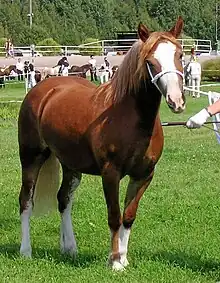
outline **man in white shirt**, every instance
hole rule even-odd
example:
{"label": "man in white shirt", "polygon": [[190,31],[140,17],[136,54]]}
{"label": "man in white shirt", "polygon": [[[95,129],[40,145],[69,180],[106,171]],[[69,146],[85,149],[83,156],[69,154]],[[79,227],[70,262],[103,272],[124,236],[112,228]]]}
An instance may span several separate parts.
{"label": "man in white shirt", "polygon": [[192,60],[189,64],[187,70],[190,74],[190,85],[192,88],[192,97],[196,97],[199,98],[200,96],[199,92],[197,92],[197,95],[195,95],[195,90],[199,91],[200,90],[201,76],[201,66],[199,62],[198,62],[196,57],[194,56]]}
{"label": "man in white shirt", "polygon": [[88,63],[91,64],[91,71],[90,69],[91,76],[91,80],[92,82],[95,78],[95,81],[99,80],[97,79],[96,68],[96,60],[92,54],[90,57],[90,61],[89,59]]}
{"label": "man in white shirt", "polygon": [[19,82],[21,80],[23,80],[23,74],[24,68],[24,64],[22,63],[20,58],[18,58],[18,60],[16,64],[16,66],[18,78]]}

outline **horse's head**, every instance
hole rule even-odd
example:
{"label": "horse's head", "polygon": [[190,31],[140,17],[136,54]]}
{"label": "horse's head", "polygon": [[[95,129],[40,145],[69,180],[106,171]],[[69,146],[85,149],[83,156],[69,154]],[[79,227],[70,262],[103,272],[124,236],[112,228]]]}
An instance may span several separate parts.
{"label": "horse's head", "polygon": [[182,112],[185,108],[185,99],[183,89],[183,78],[182,53],[182,48],[180,44],[177,40],[182,31],[183,25],[183,21],[180,16],[174,27],[170,31],[166,32],[154,32],[150,33],[148,29],[141,23],[138,28],[138,33],[140,38],[142,42],[141,49],[141,56],[145,63],[152,83],[154,84],[165,98],[168,105],[172,110],[173,112],[178,113]]}

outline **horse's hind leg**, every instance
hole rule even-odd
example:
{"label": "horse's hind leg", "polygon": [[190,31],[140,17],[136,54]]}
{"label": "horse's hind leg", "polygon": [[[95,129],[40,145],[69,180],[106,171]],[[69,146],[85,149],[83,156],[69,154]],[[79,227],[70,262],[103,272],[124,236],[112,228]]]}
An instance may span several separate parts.
{"label": "horse's hind leg", "polygon": [[119,244],[120,262],[123,266],[127,266],[128,264],[127,255],[129,238],[132,225],[135,219],[138,206],[140,200],[147,187],[148,187],[153,177],[154,172],[152,170],[152,172],[148,177],[148,178],[140,180],[135,180],[131,178],[129,183],[127,189],[124,206],[124,210],[122,224],[120,227],[119,232]]}
{"label": "horse's hind leg", "polygon": [[30,217],[32,213],[33,203],[33,198],[35,186],[40,168],[44,162],[50,155],[50,150],[48,149],[42,150],[38,148],[34,149],[23,147],[20,151],[20,157],[22,169],[22,184],[20,193],[19,197],[20,209],[22,239],[21,242],[20,253],[25,256],[30,257],[31,255],[30,231],[29,223]]}
{"label": "horse's hind leg", "polygon": [[61,215],[61,219],[60,240],[60,244],[61,252],[64,253],[68,253],[73,257],[75,257],[77,253],[77,248],[74,234],[73,230],[71,217],[72,199],[74,191],[78,186],[80,184],[81,178],[81,173],[79,173],[67,168],[66,166],[62,165],[63,174],[63,178],[61,186],[57,196],[58,200],[58,205],[59,211]]}

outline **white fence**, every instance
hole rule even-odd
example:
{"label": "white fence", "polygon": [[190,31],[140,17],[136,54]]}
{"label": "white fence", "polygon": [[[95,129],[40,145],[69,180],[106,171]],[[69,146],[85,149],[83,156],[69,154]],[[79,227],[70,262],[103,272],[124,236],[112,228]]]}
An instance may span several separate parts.
{"label": "white fence", "polygon": [[[45,56],[62,55],[70,56],[73,55],[88,55],[92,54],[99,55],[105,55],[109,54],[113,55],[126,53],[132,45],[137,39],[118,39],[116,40],[102,40],[90,43],[73,46],[69,45],[63,46],[64,45],[52,46],[35,46],[35,56],[40,56],[47,55]],[[210,54],[211,50],[212,52],[211,40],[195,39],[179,39],[185,53],[189,53],[193,45],[194,49],[195,47],[195,52],[199,54],[204,53]],[[14,46],[15,55],[18,56],[30,57],[32,53],[31,52],[31,48],[28,46]],[[0,55],[5,53],[4,47],[0,47]]]}

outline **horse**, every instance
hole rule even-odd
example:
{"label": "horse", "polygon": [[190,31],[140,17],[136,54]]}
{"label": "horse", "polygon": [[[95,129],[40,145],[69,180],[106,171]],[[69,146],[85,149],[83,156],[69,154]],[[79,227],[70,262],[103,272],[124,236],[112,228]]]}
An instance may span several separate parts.
{"label": "horse", "polygon": [[86,78],[86,75],[87,71],[91,70],[92,65],[90,64],[85,64],[81,66],[79,66],[73,65],[69,70],[69,75],[72,76],[77,76],[81,77]]}
{"label": "horse", "polygon": [[11,77],[9,77],[12,70],[16,72],[17,72],[17,70],[16,65],[10,65],[6,67],[0,67],[0,88],[5,88],[5,79],[9,79]]}
{"label": "horse", "polygon": [[10,74],[12,70],[16,72],[17,72],[17,70],[16,65],[11,65],[4,67],[0,67],[0,76],[4,76],[8,77]]}
{"label": "horse", "polygon": [[60,67],[58,64],[57,66],[51,67],[45,67],[42,71],[42,79],[43,79],[53,76],[57,76],[59,75],[59,71]]}
{"label": "horse", "polygon": [[[183,20],[180,16],[174,26],[169,31],[159,32],[151,32],[144,24],[139,24],[138,29],[139,40],[132,46],[112,79],[106,83],[98,86],[88,80],[77,76],[59,77],[53,77],[42,81],[29,91],[23,101],[19,112],[18,129],[19,152],[22,171],[22,182],[19,197],[22,236],[20,250],[21,255],[31,257],[30,229],[29,224],[31,213],[38,215],[49,212],[54,201],[60,213],[61,219],[60,242],[61,252],[75,257],[77,253],[77,248],[71,220],[71,209],[74,192],[80,183],[82,174],[88,174],[101,176],[106,203],[111,240],[111,246],[108,262],[113,270],[124,270],[128,263],[127,257],[129,237],[132,225],[136,217],[139,201],[152,180],[156,165],[162,153],[164,138],[159,113],[159,107],[163,95],[169,108],[175,113],[181,113],[185,107],[185,99],[183,89],[183,68],[181,62],[182,48],[177,39],[181,34],[183,27]],[[127,189],[124,205],[124,210],[122,216],[120,211],[119,196],[120,181],[126,174],[130,178]],[[59,187],[60,164],[62,169],[62,183]]]}

